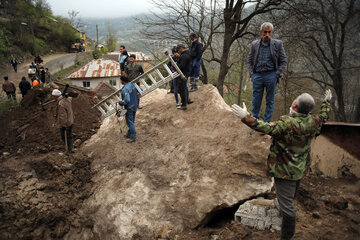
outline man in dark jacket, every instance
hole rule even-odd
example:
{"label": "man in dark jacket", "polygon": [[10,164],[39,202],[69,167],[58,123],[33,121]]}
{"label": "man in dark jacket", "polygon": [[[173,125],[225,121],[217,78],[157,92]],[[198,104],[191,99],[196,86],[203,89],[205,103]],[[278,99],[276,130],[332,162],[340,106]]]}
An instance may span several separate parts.
{"label": "man in dark jacket", "polygon": [[180,57],[177,64],[181,71],[184,75],[186,79],[184,79],[180,78],[178,82],[178,88],[181,98],[181,106],[178,107],[179,110],[186,110],[188,98],[187,97],[187,86],[186,88],[187,80],[188,76],[189,76],[191,64],[191,58],[190,54],[188,50],[185,50],[185,46],[183,44],[179,44],[177,47]]}
{"label": "man in dark jacket", "polygon": [[11,65],[12,65],[15,72],[17,72],[17,66],[18,64],[15,58],[13,57],[11,60]]}
{"label": "man in dark jacket", "polygon": [[22,77],[22,79],[20,83],[19,84],[19,88],[22,94],[22,97],[24,97],[28,91],[29,90],[31,89],[31,84],[27,81],[25,77]]}
{"label": "man in dark jacket", "polygon": [[198,37],[196,33],[191,33],[189,37],[192,42],[190,50],[190,54],[192,59],[190,71],[190,86],[191,84],[190,92],[195,91],[198,89],[198,85],[200,72],[201,61],[202,53],[202,44],[198,41]]}

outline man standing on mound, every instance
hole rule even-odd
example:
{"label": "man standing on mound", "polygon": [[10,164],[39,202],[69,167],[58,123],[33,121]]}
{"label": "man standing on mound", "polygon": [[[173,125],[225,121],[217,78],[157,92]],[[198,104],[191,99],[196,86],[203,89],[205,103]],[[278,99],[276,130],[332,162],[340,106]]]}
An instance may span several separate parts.
{"label": "man standing on mound", "polygon": [[281,240],[290,240],[294,236],[296,220],[296,211],[294,203],[295,197],[301,180],[308,170],[311,163],[310,154],[312,140],[319,134],[322,126],[328,119],[330,108],[330,101],[332,97],[331,91],[327,90],[325,94],[319,115],[312,115],[311,112],[315,104],[313,97],[307,93],[303,93],[294,100],[291,106],[289,115],[281,117],[278,121],[269,123],[258,119],[248,113],[244,102],[243,109],[234,103],[231,110],[247,125],[255,130],[272,136],[272,142],[270,148],[270,152],[267,161],[267,174],[274,178],[276,194],[282,215]]}
{"label": "man standing on mound", "polygon": [[126,123],[128,127],[128,132],[124,135],[127,139],[128,137],[127,141],[128,143],[135,142],[136,140],[135,119],[138,103],[138,96],[137,91],[133,83],[130,82],[128,77],[127,77],[123,75],[119,78],[121,79],[121,83],[124,85],[122,89],[121,94],[122,100],[118,102],[120,106],[124,106],[127,111],[125,116],[126,118]]}

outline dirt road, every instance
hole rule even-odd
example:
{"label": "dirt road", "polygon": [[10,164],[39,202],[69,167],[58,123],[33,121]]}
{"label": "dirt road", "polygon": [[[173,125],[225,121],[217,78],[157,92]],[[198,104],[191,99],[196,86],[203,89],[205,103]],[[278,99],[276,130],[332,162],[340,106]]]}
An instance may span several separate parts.
{"label": "dirt road", "polygon": [[[30,65],[32,61],[27,61],[18,65],[17,72],[15,72],[10,64],[9,65],[9,66],[4,69],[0,70],[0,77],[1,75],[0,83],[1,87],[4,81],[3,76],[8,76],[10,81],[14,82],[15,85],[17,89],[16,94],[17,92],[17,99],[20,100],[21,98],[21,94],[19,88],[18,90],[18,86],[20,82],[22,77],[25,76],[29,81],[28,76],[28,74],[27,74],[29,66]],[[44,64],[45,64],[51,61],[61,58],[65,56],[71,56],[75,57],[77,53],[59,53],[57,54],[49,55],[43,57]],[[6,96],[6,94],[1,90],[1,96]]]}

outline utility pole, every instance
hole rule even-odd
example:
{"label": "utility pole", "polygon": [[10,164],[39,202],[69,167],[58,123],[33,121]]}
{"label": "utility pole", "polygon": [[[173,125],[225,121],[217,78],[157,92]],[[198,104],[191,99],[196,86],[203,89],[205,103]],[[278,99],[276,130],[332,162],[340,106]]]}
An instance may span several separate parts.
{"label": "utility pole", "polygon": [[98,25],[96,23],[96,29],[97,39],[96,46],[97,46],[99,41],[98,38]]}

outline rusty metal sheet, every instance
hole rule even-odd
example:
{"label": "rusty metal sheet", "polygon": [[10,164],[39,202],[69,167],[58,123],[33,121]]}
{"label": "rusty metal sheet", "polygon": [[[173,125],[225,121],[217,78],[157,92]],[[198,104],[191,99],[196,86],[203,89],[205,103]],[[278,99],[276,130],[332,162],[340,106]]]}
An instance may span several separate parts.
{"label": "rusty metal sheet", "polygon": [[110,77],[119,77],[120,75],[120,69],[119,62],[114,61],[112,60],[98,59],[92,61],[77,71],[69,75],[68,78],[75,79],[89,78]]}

